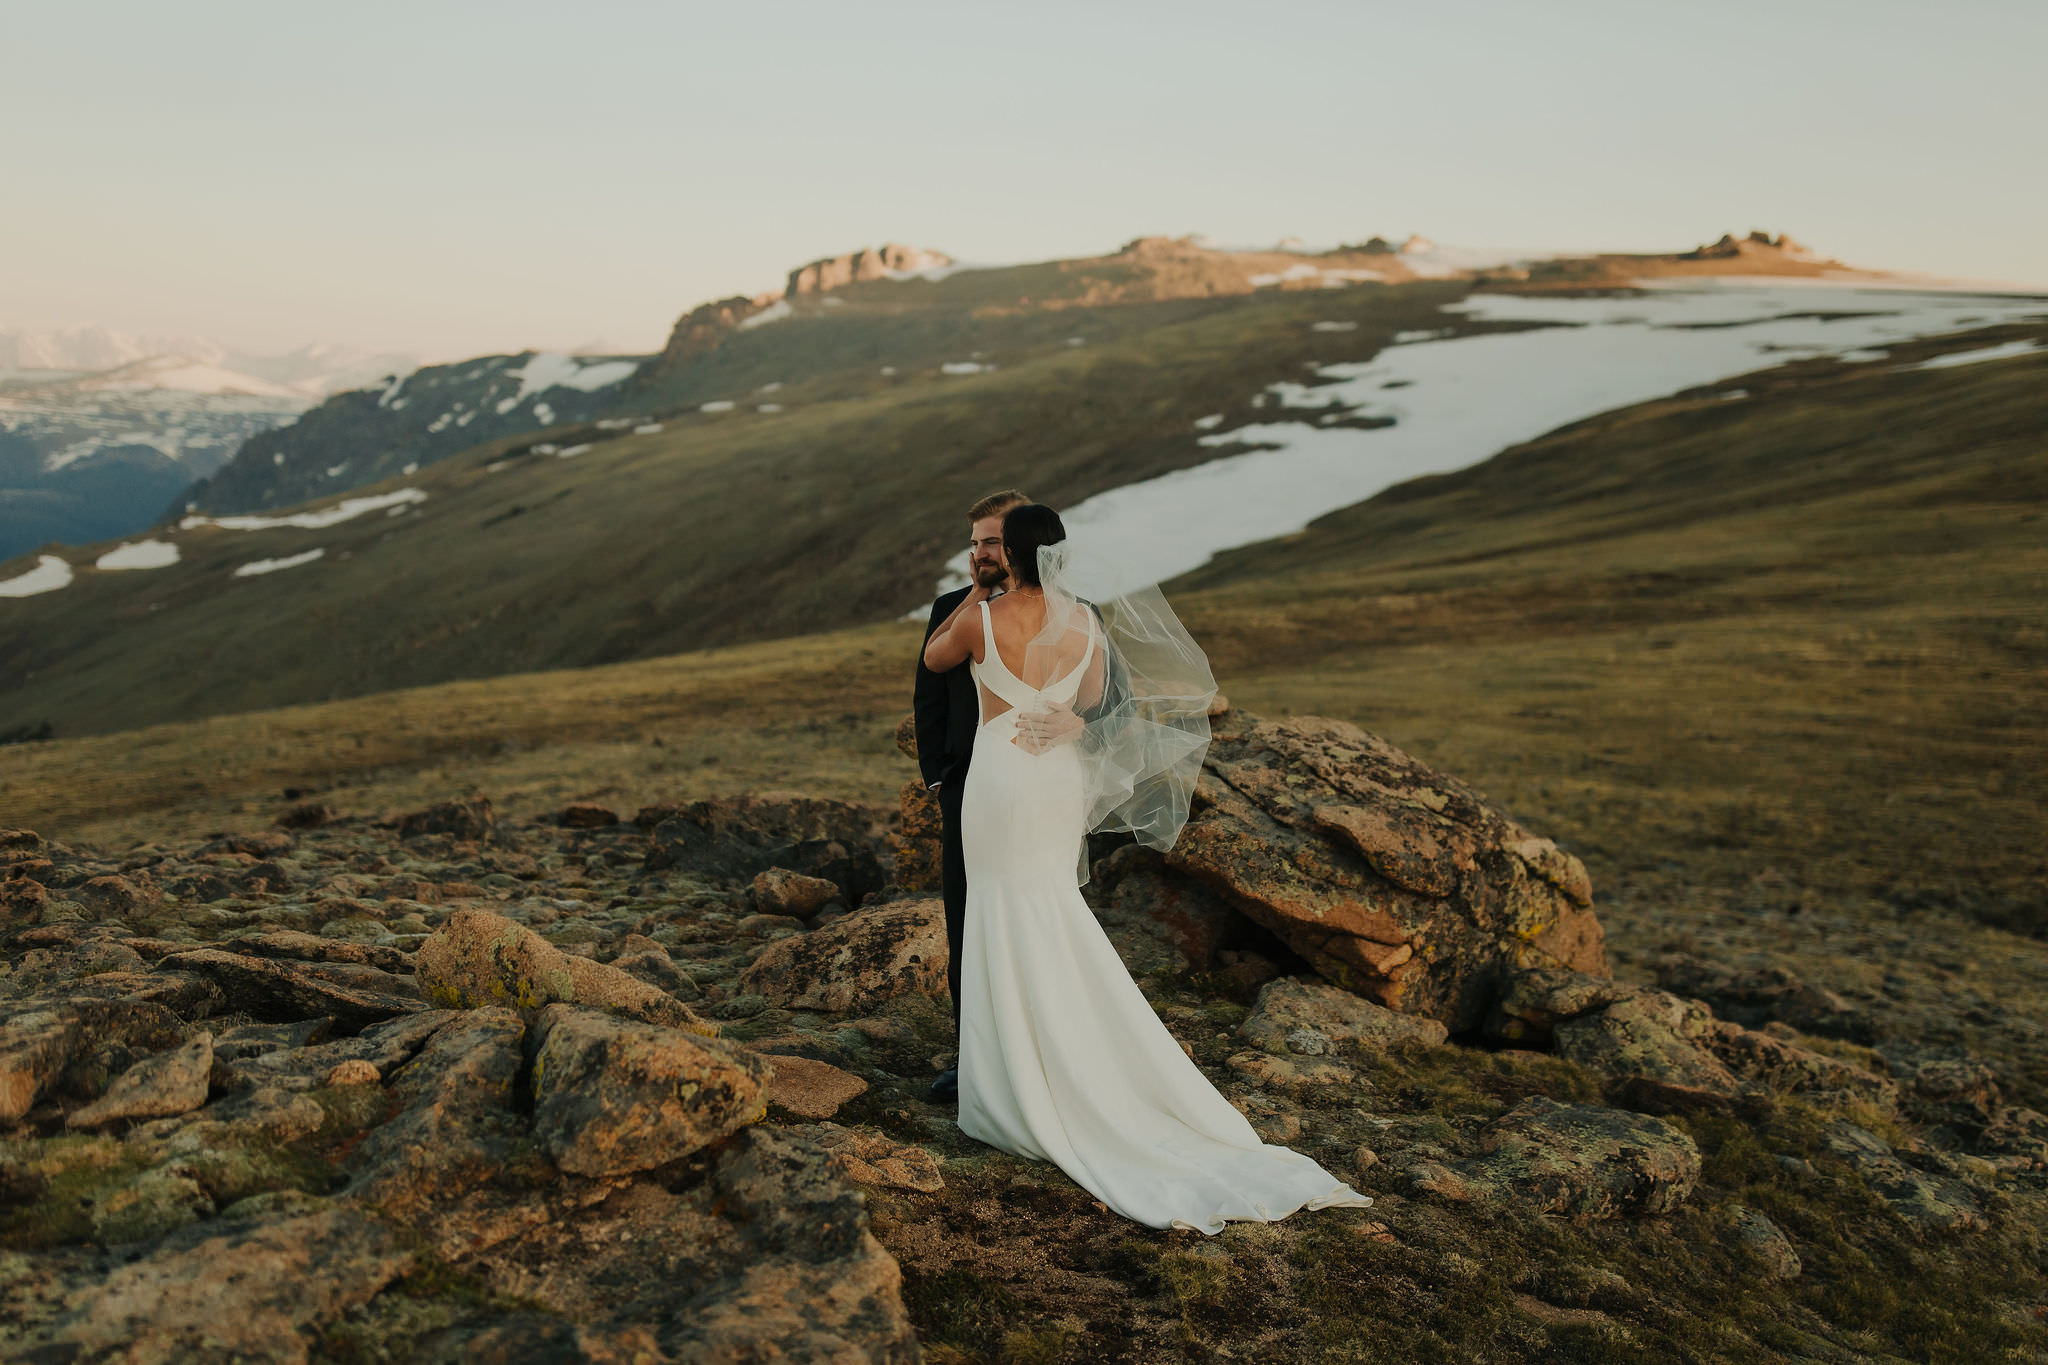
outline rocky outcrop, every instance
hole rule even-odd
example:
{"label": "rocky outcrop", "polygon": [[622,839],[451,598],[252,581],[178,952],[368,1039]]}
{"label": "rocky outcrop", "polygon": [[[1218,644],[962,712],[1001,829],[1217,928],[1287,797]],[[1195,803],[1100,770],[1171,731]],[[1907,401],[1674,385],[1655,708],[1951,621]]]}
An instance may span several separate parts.
{"label": "rocky outcrop", "polygon": [[1627,1214],[1657,1214],[1671,1211],[1690,1196],[1699,1179],[1702,1160],[1690,1136],[1660,1119],[1593,1106],[1563,1103],[1533,1095],[1481,1129],[1478,1139],[1481,1156],[1444,1162],[1422,1161],[1407,1167],[1413,1186],[1460,1202],[1480,1198],[1524,1205],[1537,1211],[1582,1220],[1610,1219]]}
{"label": "rocky outcrop", "polygon": [[731,1044],[557,1003],[541,1011],[533,1030],[537,1049],[533,1068],[534,1128],[541,1145],[559,1168],[583,1176],[611,1177],[657,1168],[682,1159],[762,1116],[771,1069],[761,1058]]}
{"label": "rocky outcrop", "polygon": [[1949,1233],[1981,1230],[1988,1224],[1979,1197],[1962,1181],[1941,1172],[1922,1170],[1899,1158],[1888,1144],[1869,1130],[1840,1119],[1829,1127],[1825,1140],[1833,1153],[1846,1162],[1901,1219],[1922,1233]]}
{"label": "rocky outcrop", "polygon": [[1239,1038],[1273,1055],[1321,1056],[1352,1048],[1377,1051],[1406,1046],[1434,1047],[1446,1042],[1446,1026],[1430,1018],[1398,1013],[1322,982],[1284,977],[1262,987],[1251,1011],[1237,1029]]}
{"label": "rocky outcrop", "polygon": [[839,1013],[870,1012],[894,997],[911,991],[944,1000],[947,994],[947,951],[943,903],[935,899],[886,903],[852,913],[810,933],[775,941],[739,975],[739,988],[783,1007]]}
{"label": "rocky outcrop", "polygon": [[1476,1026],[1510,971],[1549,965],[1604,975],[1606,963],[1589,880],[1580,860],[1504,817],[1462,782],[1431,770],[1388,743],[1349,724],[1308,717],[1270,723],[1235,711],[1212,742],[1193,813],[1167,863],[1223,892],[1232,905],[1276,934],[1329,980],[1392,1009],[1436,1018],[1455,1032]]}
{"label": "rocky outcrop", "polygon": [[1135,973],[1162,967],[1172,971],[1211,971],[1219,965],[1219,954],[1242,939],[1250,922],[1217,890],[1173,870],[1158,852],[1133,844],[1117,848],[1093,864],[1088,891],[1102,925],[1128,968]]}
{"label": "rocky outcrop", "polygon": [[99,1099],[67,1115],[67,1126],[78,1129],[94,1128],[118,1121],[171,1117],[199,1108],[207,1100],[213,1059],[213,1034],[202,1031],[181,1047],[142,1060],[115,1078]]}
{"label": "rocky outcrop", "polygon": [[659,374],[713,351],[738,329],[741,323],[779,301],[780,295],[765,293],[754,296],[734,296],[697,305],[678,319],[659,359],[641,372],[643,377]]}
{"label": "rocky outcrop", "polygon": [[357,971],[369,975],[377,989],[332,979],[308,964],[254,957],[215,949],[200,949],[167,957],[159,965],[206,978],[217,986],[230,1007],[269,1022],[321,1016],[332,1016],[342,1030],[350,1033],[400,1014],[424,1008],[410,980],[363,967]]}
{"label": "rocky outcrop", "polygon": [[504,1003],[526,1010],[557,1002],[587,1005],[620,1015],[715,1037],[718,1026],[703,1019],[669,992],[610,966],[560,951],[533,931],[488,911],[456,910],[417,951],[417,969],[422,990],[435,1003],[445,1008],[467,1008]]}
{"label": "rocky outcrop", "polygon": [[354,1209],[334,1208],[299,1216],[257,1218],[161,1250],[112,1272],[53,1335],[54,1343],[88,1358],[113,1357],[139,1365],[169,1365],[202,1360],[307,1361],[318,1330],[365,1303],[414,1265],[414,1255],[393,1230]]}
{"label": "rocky outcrop", "polygon": [[784,296],[789,297],[824,292],[850,284],[890,278],[892,274],[927,270],[952,265],[952,258],[939,251],[889,243],[877,248],[864,248],[836,257],[819,259],[790,271]]}
{"label": "rocky outcrop", "polygon": [[1509,981],[1487,1026],[1495,1036],[1524,1043],[1553,1043],[1560,1054],[1601,1075],[1617,1100],[1653,1112],[1728,1106],[1772,1092],[1864,1100],[1886,1107],[1897,1104],[1898,1086],[1890,1077],[1799,1045],[1784,1038],[1719,1019],[1703,1003],[1658,990],[1555,968],[1518,974]]}

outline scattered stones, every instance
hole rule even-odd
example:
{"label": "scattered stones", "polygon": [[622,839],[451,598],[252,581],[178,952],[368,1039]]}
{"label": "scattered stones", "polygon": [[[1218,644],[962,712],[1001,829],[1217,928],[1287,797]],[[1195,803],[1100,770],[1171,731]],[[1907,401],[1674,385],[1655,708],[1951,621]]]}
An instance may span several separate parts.
{"label": "scattered stones", "polygon": [[738,978],[740,991],[761,995],[778,1006],[835,1013],[870,1012],[886,1000],[910,991],[945,1000],[947,992],[947,954],[943,904],[936,899],[886,903],[856,911],[819,930],[771,943]]}
{"label": "scattered stones", "polygon": [[782,795],[736,797],[691,803],[652,828],[644,866],[649,870],[679,869],[730,884],[748,884],[758,873],[777,867],[834,882],[847,905],[859,905],[866,896],[881,889],[885,879],[878,854],[884,843],[877,813],[848,803]]}
{"label": "scattered stones", "polygon": [[1458,780],[1433,772],[1387,742],[1345,723],[1307,718],[1271,723],[1234,711],[1216,729],[1192,816],[1166,862],[1220,890],[1232,905],[1279,935],[1326,979],[1395,1010],[1436,1018],[1456,1032],[1480,1023],[1504,971],[1551,965],[1605,975],[1602,935],[1584,868],[1576,858],[1513,823]]}
{"label": "scattered stones", "polygon": [[179,1116],[203,1105],[207,1098],[213,1059],[213,1034],[202,1032],[178,1048],[137,1063],[115,1079],[100,1099],[68,1115],[68,1126],[79,1129],[98,1127],[118,1121]]}
{"label": "scattered stones", "polygon": [[538,1048],[534,1068],[534,1129],[541,1144],[561,1169],[585,1176],[618,1176],[675,1162],[762,1116],[770,1075],[769,1062],[734,1045],[568,1005],[554,1004],[541,1011],[535,1027]]}
{"label": "scattered stones", "polygon": [[669,993],[619,969],[563,952],[532,931],[490,911],[464,909],[455,911],[417,950],[416,963],[420,984],[431,1000],[445,1008],[473,1008],[496,1003],[529,1010],[553,1002],[575,1003],[715,1038],[718,1029]]}
{"label": "scattered stones", "polygon": [[831,1118],[842,1106],[868,1089],[867,1081],[826,1062],[796,1055],[766,1055],[773,1071],[768,1083],[767,1098],[769,1103],[801,1118],[819,1120]]}

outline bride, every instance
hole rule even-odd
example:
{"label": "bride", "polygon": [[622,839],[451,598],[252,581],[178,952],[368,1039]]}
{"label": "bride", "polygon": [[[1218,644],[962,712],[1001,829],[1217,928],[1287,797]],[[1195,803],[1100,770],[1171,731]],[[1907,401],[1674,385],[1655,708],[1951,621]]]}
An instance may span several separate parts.
{"label": "bride", "polygon": [[1121,592],[1074,556],[1056,511],[1031,503],[1009,511],[1002,527],[1013,588],[994,600],[978,585],[926,644],[925,664],[938,673],[970,660],[981,711],[959,817],[967,883],[959,1051],[959,1127],[972,1138],[1028,1158],[1052,1161],[1110,1208],[1148,1226],[1219,1233],[1227,1220],[1274,1221],[1301,1209],[1372,1203],[1303,1154],[1261,1142],[1246,1119],[1213,1087],[1155,1015],[1080,893],[1089,831],[1127,831],[1152,848],[1170,848],[1184,822],[1209,738],[1207,714],[1216,689],[1205,658],[1154,587]]}

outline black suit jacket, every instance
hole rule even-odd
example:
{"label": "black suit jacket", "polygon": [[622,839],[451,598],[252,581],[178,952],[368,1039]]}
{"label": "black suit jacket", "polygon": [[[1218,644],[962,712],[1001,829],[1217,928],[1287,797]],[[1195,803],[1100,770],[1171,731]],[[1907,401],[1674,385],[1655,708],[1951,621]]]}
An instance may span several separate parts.
{"label": "black suit jacket", "polygon": [[[921,774],[928,788],[942,782],[957,788],[967,772],[979,719],[979,703],[976,686],[965,662],[942,674],[925,667],[921,646],[916,668],[914,694],[915,731]],[[933,605],[924,638],[928,642],[935,629],[946,621],[970,592],[966,586],[940,596]]]}
{"label": "black suit jacket", "polygon": [[[917,662],[914,695],[915,730],[921,773],[928,788],[941,782],[956,789],[967,773],[980,717],[978,690],[966,662],[940,675],[924,666],[922,647]],[[1128,684],[1118,656],[1110,654],[1103,695],[1094,708],[1078,708],[1080,715],[1091,721],[1124,704],[1128,698]],[[926,643],[966,597],[970,589],[964,587],[938,597],[932,608],[925,634]]]}

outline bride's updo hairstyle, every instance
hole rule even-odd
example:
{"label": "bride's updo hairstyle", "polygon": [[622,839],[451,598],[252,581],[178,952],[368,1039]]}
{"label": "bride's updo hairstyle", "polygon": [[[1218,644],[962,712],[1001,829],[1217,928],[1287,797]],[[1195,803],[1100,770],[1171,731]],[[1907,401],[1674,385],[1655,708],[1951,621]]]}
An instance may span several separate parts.
{"label": "bride's updo hairstyle", "polygon": [[1039,550],[1042,546],[1060,543],[1066,539],[1064,525],[1054,509],[1044,504],[1030,503],[1013,508],[1005,516],[1003,524],[1004,545],[1011,575],[1020,586],[1037,588],[1042,586],[1039,565]]}

